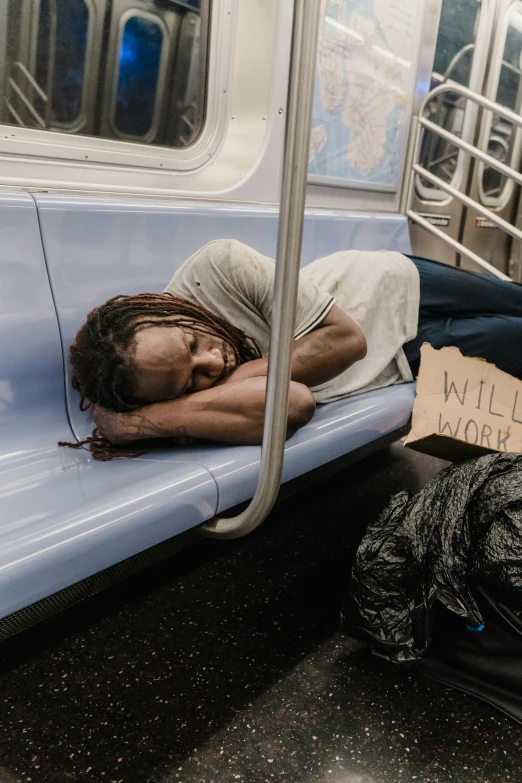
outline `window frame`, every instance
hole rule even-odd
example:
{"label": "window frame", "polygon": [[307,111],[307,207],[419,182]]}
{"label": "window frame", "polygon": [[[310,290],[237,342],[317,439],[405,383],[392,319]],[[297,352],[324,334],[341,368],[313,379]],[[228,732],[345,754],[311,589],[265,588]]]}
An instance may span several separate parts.
{"label": "window frame", "polygon": [[106,166],[178,172],[191,172],[207,163],[220,148],[228,122],[230,82],[234,56],[233,44],[237,17],[237,0],[207,0],[209,12],[202,15],[201,34],[202,42],[201,51],[206,53],[204,67],[205,101],[204,118],[199,136],[191,145],[181,148],[151,145],[136,140],[130,141],[122,138],[114,139],[85,135],[75,135],[65,132],[38,129],[0,123],[0,155],[5,154],[36,158],[57,164],[86,163]]}

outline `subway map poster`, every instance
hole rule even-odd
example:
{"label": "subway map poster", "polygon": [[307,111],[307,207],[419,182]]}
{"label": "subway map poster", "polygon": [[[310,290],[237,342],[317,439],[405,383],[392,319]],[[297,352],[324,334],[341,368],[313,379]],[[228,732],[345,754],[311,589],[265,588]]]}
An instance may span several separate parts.
{"label": "subway map poster", "polygon": [[321,0],[322,27],[320,31],[309,167],[310,182],[384,190],[397,190],[401,180],[410,113],[415,87],[421,6],[418,0]]}

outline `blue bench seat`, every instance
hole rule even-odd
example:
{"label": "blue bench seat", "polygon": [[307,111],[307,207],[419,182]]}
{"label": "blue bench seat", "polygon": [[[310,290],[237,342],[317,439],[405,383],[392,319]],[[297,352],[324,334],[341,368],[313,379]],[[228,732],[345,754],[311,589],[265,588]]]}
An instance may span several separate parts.
{"label": "blue bench seat", "polygon": [[[312,421],[286,442],[282,482],[287,482],[374,442],[382,440],[406,427],[410,419],[415,393],[414,384],[405,384],[356,396],[346,400],[318,406]],[[215,479],[219,495],[217,513],[221,513],[251,498],[254,494],[259,473],[261,452],[260,447],[224,447],[218,444],[200,445],[178,450],[181,456],[204,466]],[[154,452],[154,458],[163,459],[161,452]],[[170,459],[168,451],[163,458]]]}
{"label": "blue bench seat", "polygon": [[0,464],[0,617],[4,617],[94,574],[200,524],[213,515],[217,500],[216,485],[208,471],[197,464],[135,460],[124,465],[119,461],[106,465],[94,462],[84,450],[74,452],[50,448],[42,453]]}
{"label": "blue bench seat", "polygon": [[[211,237],[178,221],[184,209],[165,205],[125,203],[40,196],[35,200],[27,194],[0,194],[0,370],[0,619],[188,530],[253,496],[259,469],[261,447],[229,447],[202,443],[189,448],[152,451],[139,459],[97,464],[87,451],[58,448],[57,441],[84,437],[92,428],[89,413],[80,413],[67,369],[64,377],[63,355],[89,308],[115,294],[160,289],[178,264],[191,252],[195,234],[199,244]],[[319,407],[313,420],[286,444],[284,482],[402,429],[410,417],[414,393],[413,385],[403,385]],[[207,230],[215,236],[228,234],[248,242],[245,213],[240,221],[236,211],[230,210],[230,225],[219,228],[223,209],[211,219],[203,207],[193,208]],[[269,209],[256,219],[257,232],[265,238],[277,231],[277,216]],[[309,229],[325,253],[353,240],[339,238],[340,220],[332,231],[337,247],[329,246],[319,228]],[[387,241],[396,247],[405,239],[399,220],[386,219]],[[368,223],[354,221],[352,228],[360,233]]]}

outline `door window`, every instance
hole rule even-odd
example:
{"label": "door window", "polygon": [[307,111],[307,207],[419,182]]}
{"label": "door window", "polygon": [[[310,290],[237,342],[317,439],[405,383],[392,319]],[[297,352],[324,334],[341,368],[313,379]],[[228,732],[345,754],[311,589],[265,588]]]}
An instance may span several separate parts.
{"label": "door window", "polygon": [[[522,87],[521,76],[522,54],[522,3],[516,3],[507,14],[501,54],[498,58],[493,57],[492,67],[496,69],[497,77],[496,93],[493,97],[500,104],[520,115],[522,106]],[[520,159],[521,134],[511,122],[497,116],[490,115],[487,124],[487,151],[491,156],[508,165],[518,167]],[[500,208],[509,196],[514,183],[492,168],[482,164],[480,189],[482,202],[491,207]]]}
{"label": "door window", "polygon": [[150,18],[134,15],[126,21],[121,38],[118,55],[119,64],[116,94],[114,124],[117,131],[121,134],[136,138],[145,137],[150,133],[153,125],[156,106],[159,98],[158,85],[164,35],[161,26]]}
{"label": "door window", "polygon": [[[476,34],[481,4],[478,0],[443,0],[442,9],[431,88],[453,81],[465,86],[469,86],[475,48]],[[433,174],[448,183],[452,183],[456,175],[459,152],[458,148],[430,131],[425,131],[422,138],[420,164]],[[466,106],[466,101],[456,94],[446,93],[432,100],[426,116],[429,120],[459,137],[461,136]],[[417,191],[419,196],[426,200],[443,200],[447,198],[446,194],[427,181],[417,176]]]}

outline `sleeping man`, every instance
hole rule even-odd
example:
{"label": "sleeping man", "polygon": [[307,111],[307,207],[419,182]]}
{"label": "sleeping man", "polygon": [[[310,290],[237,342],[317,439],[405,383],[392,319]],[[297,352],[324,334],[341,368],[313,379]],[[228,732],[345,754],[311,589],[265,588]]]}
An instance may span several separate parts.
{"label": "sleeping man", "polygon": [[[236,240],[215,240],[199,250],[178,269],[163,293],[115,297],[91,312],[70,349],[73,387],[82,395],[81,408],[92,406],[97,429],[88,442],[95,459],[142,455],[156,441],[169,445],[184,445],[198,438],[233,444],[260,444],[263,430],[274,273],[274,262]],[[288,415],[288,438],[311,419],[317,403],[326,403],[369,390],[412,381],[418,371],[421,345],[427,341],[435,347],[457,346],[465,356],[479,356],[522,380],[522,286],[391,251],[370,252],[342,251],[313,262],[301,271],[297,310]]]}

